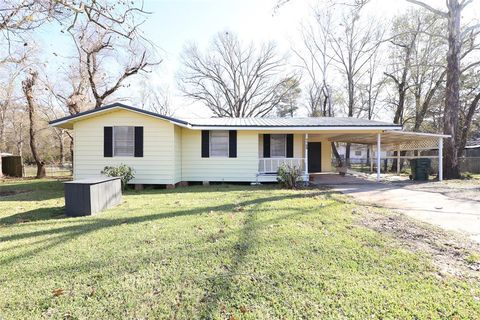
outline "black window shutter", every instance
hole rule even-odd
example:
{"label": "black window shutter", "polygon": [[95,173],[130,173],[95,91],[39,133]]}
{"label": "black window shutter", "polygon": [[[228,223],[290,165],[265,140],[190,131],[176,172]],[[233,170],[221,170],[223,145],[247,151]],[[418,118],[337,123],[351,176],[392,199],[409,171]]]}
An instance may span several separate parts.
{"label": "black window shutter", "polygon": [[287,158],[293,158],[294,149],[293,144],[294,146],[294,135],[292,134],[287,134],[286,137],[286,154]]}
{"label": "black window shutter", "polygon": [[143,140],[144,142],[144,132],[143,127],[135,127],[135,135],[134,133],[135,141],[135,145],[134,156],[137,157],[143,157],[143,153],[144,145]]}
{"label": "black window shutter", "polygon": [[229,133],[229,157],[232,158],[236,158],[237,156],[237,131],[235,130],[230,130]]}
{"label": "black window shutter", "polygon": [[209,130],[202,130],[201,137],[201,154],[202,158],[208,158],[209,156]]}
{"label": "black window shutter", "polygon": [[112,157],[113,155],[113,127],[104,127],[104,157]]}
{"label": "black window shutter", "polygon": [[270,158],[270,134],[263,134],[263,154],[264,158]]}

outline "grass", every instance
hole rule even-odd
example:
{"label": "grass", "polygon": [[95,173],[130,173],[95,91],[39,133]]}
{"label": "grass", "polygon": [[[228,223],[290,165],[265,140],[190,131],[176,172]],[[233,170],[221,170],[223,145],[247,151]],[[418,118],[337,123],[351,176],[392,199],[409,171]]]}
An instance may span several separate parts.
{"label": "grass", "polygon": [[35,319],[44,317],[55,319],[160,318],[179,319],[200,318],[213,319],[334,318],[480,318],[480,287],[478,283],[456,278],[440,278],[427,258],[403,249],[392,239],[355,224],[354,205],[337,200],[336,195],[318,189],[295,191],[282,190],[272,187],[229,186],[191,187],[169,190],[130,191],[126,194],[122,205],[93,217],[69,218],[63,216],[62,184],[53,180],[3,182],[0,191],[19,190],[24,192],[0,198],[0,319]]}

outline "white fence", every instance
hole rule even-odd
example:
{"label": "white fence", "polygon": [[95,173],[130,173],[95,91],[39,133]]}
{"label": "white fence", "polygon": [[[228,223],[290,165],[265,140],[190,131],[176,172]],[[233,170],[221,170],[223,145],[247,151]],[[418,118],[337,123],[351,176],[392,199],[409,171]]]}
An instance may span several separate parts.
{"label": "white fence", "polygon": [[258,168],[259,173],[276,173],[279,167],[283,164],[293,167],[300,168],[303,172],[305,169],[305,158],[260,158]]}

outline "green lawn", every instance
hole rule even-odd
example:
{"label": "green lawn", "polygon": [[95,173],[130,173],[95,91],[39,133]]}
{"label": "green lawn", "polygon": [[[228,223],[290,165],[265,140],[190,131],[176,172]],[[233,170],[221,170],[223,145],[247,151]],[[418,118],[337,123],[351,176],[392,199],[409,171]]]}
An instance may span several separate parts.
{"label": "green lawn", "polygon": [[445,318],[480,318],[479,283],[449,277],[441,278],[427,258],[403,249],[392,239],[356,224],[357,214],[352,213],[353,205],[336,200],[336,196],[321,190],[288,191],[270,187],[230,186],[192,187],[164,190],[129,191],[125,196],[123,204],[94,217],[68,218],[63,216],[62,184],[53,180],[1,183],[0,191],[21,190],[26,192],[0,198],[0,319],[148,319],[166,318],[171,319],[212,318],[244,319],[337,318],[408,318],[412,319]]}

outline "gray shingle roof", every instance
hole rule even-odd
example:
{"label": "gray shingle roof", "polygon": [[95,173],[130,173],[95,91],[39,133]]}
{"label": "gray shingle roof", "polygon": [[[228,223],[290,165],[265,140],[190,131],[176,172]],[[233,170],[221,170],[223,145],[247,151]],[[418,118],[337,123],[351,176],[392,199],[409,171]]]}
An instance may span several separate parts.
{"label": "gray shingle roof", "polygon": [[366,127],[387,126],[398,127],[400,126],[390,123],[363,119],[342,117],[318,117],[316,118],[216,118],[194,119],[183,119],[193,126],[235,127],[353,127]]}

